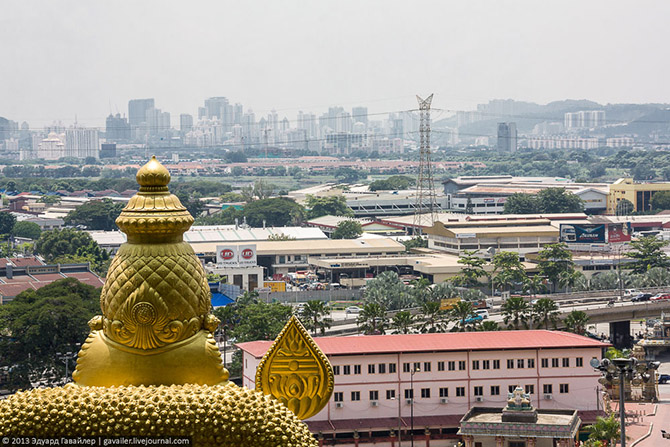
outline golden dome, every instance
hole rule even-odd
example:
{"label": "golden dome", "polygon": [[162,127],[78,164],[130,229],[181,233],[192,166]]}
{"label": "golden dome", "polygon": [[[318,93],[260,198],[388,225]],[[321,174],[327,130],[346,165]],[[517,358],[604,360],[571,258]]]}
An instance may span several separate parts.
{"label": "golden dome", "polygon": [[137,182],[140,186],[140,191],[167,190],[167,186],[171,179],[169,172],[156,158],[154,154],[151,159],[151,160],[139,169],[136,175]]}

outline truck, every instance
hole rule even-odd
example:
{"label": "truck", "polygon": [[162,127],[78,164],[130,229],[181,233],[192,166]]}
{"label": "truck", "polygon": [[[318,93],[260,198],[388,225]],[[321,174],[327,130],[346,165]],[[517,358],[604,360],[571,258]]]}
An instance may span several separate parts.
{"label": "truck", "polygon": [[446,298],[441,300],[440,310],[444,310],[447,311],[453,309],[457,303],[461,301],[461,298],[455,297],[457,298]]}

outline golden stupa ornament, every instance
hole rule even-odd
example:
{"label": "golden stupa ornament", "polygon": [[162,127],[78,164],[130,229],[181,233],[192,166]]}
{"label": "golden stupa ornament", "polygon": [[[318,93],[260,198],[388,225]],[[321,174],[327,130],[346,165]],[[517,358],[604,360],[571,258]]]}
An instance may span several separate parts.
{"label": "golden stupa ornament", "polygon": [[[213,336],[219,322],[210,312],[210,293],[203,268],[190,246],[183,241],[183,233],[193,224],[193,219],[177,198],[168,192],[169,172],[154,158],[138,171],[139,193],[133,196],[117,220],[117,225],[128,235],[128,242],[122,245],[111,264],[100,298],[102,314],[88,321],[92,330],[82,347],[73,376],[75,383],[61,387],[20,392],[0,402],[0,436],[56,437],[181,436],[190,437],[193,446],[313,447],[319,445],[304,423],[279,400],[230,383]],[[298,375],[309,377],[309,383],[318,383],[311,370],[301,370]],[[293,406],[302,414],[317,404],[303,404]],[[292,341],[290,347],[304,342]],[[295,386],[288,387],[295,394]]]}
{"label": "golden stupa ornament", "polygon": [[285,405],[301,419],[306,419],[317,414],[328,402],[332,394],[334,385],[334,377],[332,368],[327,358],[322,352],[297,318],[293,315],[261,361],[257,369],[255,381],[256,389],[263,393],[272,395]]}

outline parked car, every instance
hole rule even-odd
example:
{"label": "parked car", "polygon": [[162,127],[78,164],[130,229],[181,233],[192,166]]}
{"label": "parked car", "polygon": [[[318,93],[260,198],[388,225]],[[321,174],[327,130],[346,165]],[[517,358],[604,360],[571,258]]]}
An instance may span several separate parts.
{"label": "parked car", "polygon": [[665,293],[660,293],[651,297],[650,300],[651,301],[655,301],[666,300],[670,299],[670,294],[663,292]]}
{"label": "parked car", "polygon": [[489,314],[488,310],[484,309],[478,309],[480,310],[476,310],[475,314],[481,316],[483,320],[484,319],[488,319],[489,315]]}
{"label": "parked car", "polygon": [[639,294],[640,292],[636,289],[625,289],[624,293],[624,297],[633,297]]}
{"label": "parked car", "polygon": [[360,307],[356,306],[350,306],[345,309],[345,313],[348,314],[356,314],[360,313],[361,309]]}
{"label": "parked car", "polygon": [[636,295],[631,299],[632,302],[636,302],[649,301],[652,296],[652,294],[648,293],[640,293]]}
{"label": "parked car", "polygon": [[658,383],[661,384],[665,384],[670,382],[670,374],[660,374],[658,379]]}
{"label": "parked car", "polygon": [[471,324],[476,322],[480,322],[484,319],[482,315],[478,314],[474,314],[469,317],[470,318],[465,319],[465,324]]}

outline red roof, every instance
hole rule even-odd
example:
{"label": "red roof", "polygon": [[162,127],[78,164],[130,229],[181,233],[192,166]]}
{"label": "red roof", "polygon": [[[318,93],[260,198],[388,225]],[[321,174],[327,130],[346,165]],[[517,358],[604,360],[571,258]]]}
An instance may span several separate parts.
{"label": "red roof", "polygon": [[64,276],[59,273],[42,273],[40,274],[32,274],[36,281],[41,282],[50,282],[48,283],[64,278]]}
{"label": "red roof", "polygon": [[31,283],[21,283],[19,284],[0,284],[0,296],[13,298],[25,290],[34,289]]}
{"label": "red roof", "polygon": [[[322,351],[327,355],[345,355],[420,352],[507,349],[595,348],[602,348],[610,345],[583,336],[561,331],[535,330],[518,331],[472,332],[425,334],[352,336],[338,337],[318,337],[314,339]],[[270,347],[272,341],[256,341],[236,344],[239,348],[258,358],[262,357]]]}
{"label": "red roof", "polygon": [[25,257],[23,258],[9,258],[9,259],[12,263],[13,264],[18,267],[21,266],[38,266],[43,265],[45,264],[35,257]]}
{"label": "red roof", "polygon": [[75,278],[81,282],[96,287],[101,287],[104,285],[104,281],[99,277],[93,273],[89,272],[62,272],[67,277]]}

